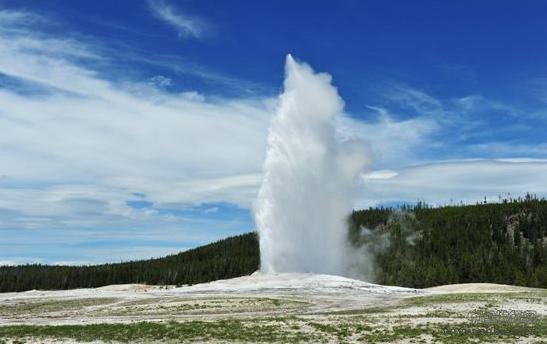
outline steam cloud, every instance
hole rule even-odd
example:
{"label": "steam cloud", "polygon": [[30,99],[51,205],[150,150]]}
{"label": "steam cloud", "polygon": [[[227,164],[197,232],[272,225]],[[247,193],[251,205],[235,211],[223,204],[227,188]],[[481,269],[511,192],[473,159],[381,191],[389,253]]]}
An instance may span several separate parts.
{"label": "steam cloud", "polygon": [[342,116],[343,102],[335,87],[331,85],[331,76],[324,73],[315,73],[307,64],[296,62],[289,54],[286,59],[286,75],[277,113],[270,126],[267,152],[263,170],[263,178],[254,209],[255,220],[259,234],[262,271],[267,273],[286,272],[311,272],[344,275],[349,274],[351,256],[347,241],[347,217],[352,209],[353,186],[358,175],[369,161],[369,155],[364,149],[364,145],[357,141],[338,142],[336,138],[335,121],[338,116]]}

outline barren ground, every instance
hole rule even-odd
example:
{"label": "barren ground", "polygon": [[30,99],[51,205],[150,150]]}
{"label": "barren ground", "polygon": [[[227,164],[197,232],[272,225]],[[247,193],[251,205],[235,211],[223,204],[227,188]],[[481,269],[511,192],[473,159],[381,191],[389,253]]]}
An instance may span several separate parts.
{"label": "barren ground", "polygon": [[255,274],[250,276],[185,287],[132,285],[118,285],[99,288],[62,291],[34,291],[0,294],[0,343],[33,343],[120,342],[139,343],[162,342],[213,342],[222,343],[245,342],[312,342],[341,343],[366,342],[383,343],[431,343],[435,342],[462,343],[474,342],[547,343],[547,290],[488,284],[465,284],[444,286],[420,290],[376,285],[336,276],[308,274],[281,274],[273,275]]}

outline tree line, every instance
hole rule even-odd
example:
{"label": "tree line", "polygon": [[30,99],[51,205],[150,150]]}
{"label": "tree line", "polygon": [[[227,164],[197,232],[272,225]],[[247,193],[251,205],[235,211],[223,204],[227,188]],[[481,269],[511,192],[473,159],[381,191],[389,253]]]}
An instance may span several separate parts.
{"label": "tree line", "polygon": [[160,258],[119,263],[82,266],[57,266],[34,264],[15,266],[0,266],[0,292],[17,291],[36,289],[50,290],[57,289],[89,288],[115,284],[139,283],[155,285],[172,285],[193,284],[251,274],[259,265],[259,256],[257,236],[253,233],[249,233],[222,240],[177,254]]}
{"label": "tree line", "polygon": [[547,288],[547,201],[528,195],[526,197],[512,200],[508,199],[498,203],[432,208],[422,204],[404,207],[397,210],[381,208],[353,211],[350,222],[350,240],[355,246],[368,248],[371,253],[374,269],[372,277],[377,283],[421,288],[445,284],[462,283],[485,282]]}
{"label": "tree line", "polygon": [[[365,249],[374,267],[370,279],[377,283],[421,288],[452,283],[487,282],[547,288],[547,200],[528,196],[522,199],[506,200],[499,203],[451,206],[432,208],[422,203],[412,206],[404,206],[396,209],[380,207],[354,211],[349,218],[348,237],[353,246]],[[199,283],[251,274],[259,268],[260,260],[258,238],[255,232],[225,239],[177,254],[160,258],[119,263],[82,266],[53,266],[37,264],[14,266],[0,266],[0,292],[19,291],[35,289],[66,289],[96,287],[114,284],[139,283],[155,285],[179,285]]]}

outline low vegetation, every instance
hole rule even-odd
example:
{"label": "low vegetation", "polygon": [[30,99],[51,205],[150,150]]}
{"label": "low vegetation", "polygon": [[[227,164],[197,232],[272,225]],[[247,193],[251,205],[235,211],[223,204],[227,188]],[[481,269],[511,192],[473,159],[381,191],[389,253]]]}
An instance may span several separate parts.
{"label": "low vegetation", "polygon": [[352,342],[385,343],[406,339],[415,342],[469,343],[474,341],[501,342],[511,343],[518,339],[525,338],[539,343],[547,332],[547,321],[543,318],[535,316],[522,319],[519,314],[513,314],[510,321],[493,311],[469,322],[432,323],[414,325],[399,321],[387,326],[378,326],[374,319],[361,316],[354,316],[325,319],[312,319],[305,317],[260,318],[251,320],[232,319],[215,321],[155,322],[142,322],[126,324],[101,324],[79,325],[39,326],[20,325],[0,327],[0,338],[6,338],[4,342],[16,340],[20,342],[51,338],[58,339],[72,339],[79,342],[97,341],[130,343],[207,341],[234,342],[318,342],[332,342],[347,343]]}
{"label": "low vegetation", "polygon": [[64,299],[66,300],[53,299],[49,300],[39,299],[33,302],[16,302],[0,304],[0,317],[18,315],[22,316],[35,314],[75,310],[80,310],[84,307],[104,305],[112,304],[118,300],[115,298],[84,298],[82,299]]}

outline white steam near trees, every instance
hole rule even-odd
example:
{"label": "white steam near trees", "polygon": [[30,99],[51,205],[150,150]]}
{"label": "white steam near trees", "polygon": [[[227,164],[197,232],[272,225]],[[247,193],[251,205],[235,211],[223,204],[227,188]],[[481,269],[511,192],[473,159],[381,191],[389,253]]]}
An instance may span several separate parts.
{"label": "white steam near trees", "polygon": [[286,74],[283,93],[280,97],[277,113],[270,126],[267,152],[263,169],[263,178],[254,209],[255,219],[260,239],[261,269],[266,273],[287,272],[311,272],[347,275],[352,264],[347,243],[347,217],[352,210],[354,185],[360,173],[370,161],[368,152],[360,141],[350,141],[340,142],[336,137],[335,120],[342,115],[343,103],[335,87],[331,85],[331,76],[324,73],[316,73],[306,64],[297,62],[288,54],[286,61]]}

